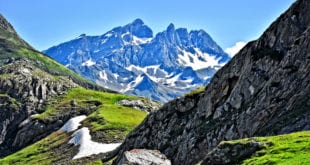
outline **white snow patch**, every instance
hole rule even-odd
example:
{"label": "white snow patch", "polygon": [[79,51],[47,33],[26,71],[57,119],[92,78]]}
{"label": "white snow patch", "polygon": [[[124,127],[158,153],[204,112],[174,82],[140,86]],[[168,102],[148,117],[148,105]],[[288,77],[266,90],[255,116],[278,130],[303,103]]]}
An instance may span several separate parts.
{"label": "white snow patch", "polygon": [[[144,67],[134,66],[136,65],[131,65],[125,68],[129,71],[136,72],[137,72],[141,74],[145,74],[153,81],[157,83],[164,84],[166,85],[164,86],[175,87],[180,88],[178,87],[177,87],[176,83],[179,82],[187,83],[188,84],[192,82],[194,80],[191,78],[189,78],[185,80],[180,80],[180,78],[181,74],[177,74],[173,73],[167,74],[169,73],[162,69],[160,69],[160,65],[153,65]],[[131,82],[128,86],[121,91],[123,93],[129,90],[131,90],[138,84],[137,81],[139,78],[135,79],[137,80]],[[160,78],[156,77],[155,75],[157,71],[163,72],[164,74],[165,75]],[[147,72],[150,68],[152,70],[148,72]],[[188,88],[189,85],[185,87]]]}
{"label": "white snow patch", "polygon": [[123,87],[120,91],[120,93],[124,93],[132,89],[131,83],[127,84],[129,85],[123,85]]}
{"label": "white snow patch", "polygon": [[127,33],[123,33],[121,36],[122,39],[125,35],[131,34],[130,33],[130,32],[125,32]]}
{"label": "white snow patch", "polygon": [[210,78],[212,77],[209,76],[207,76],[202,79],[206,80]]}
{"label": "white snow patch", "polygon": [[166,80],[166,83],[169,84],[170,87],[174,87],[175,86],[175,82],[179,81],[179,77],[181,76],[181,73],[177,75]]}
{"label": "white snow patch", "polygon": [[103,81],[108,81],[108,79],[107,74],[105,70],[104,70],[100,72],[99,73],[100,79],[105,80]]}
{"label": "white snow patch", "polygon": [[82,63],[82,66],[91,66],[97,64],[95,62],[90,59]]}
{"label": "white snow patch", "polygon": [[143,79],[143,77],[144,76],[140,75],[134,80],[134,84],[133,87],[138,86],[136,85],[140,84]]}
{"label": "white snow patch", "polygon": [[134,66],[136,65],[131,65],[127,67],[126,66],[126,70],[131,71],[135,70],[134,69],[139,71],[143,71],[141,72],[148,74],[146,73],[148,69],[152,69],[156,70],[159,69],[160,65],[152,65],[144,67]]}
{"label": "white snow patch", "polygon": [[151,42],[151,40],[154,38],[139,38],[135,36],[133,36],[132,40],[132,44],[135,45],[145,44]]}
{"label": "white snow patch", "polygon": [[183,80],[183,82],[190,83],[193,81],[193,78],[189,78],[185,80]]}
{"label": "white snow patch", "polygon": [[103,36],[108,37],[110,37],[114,35],[110,33],[109,33],[108,33]]}
{"label": "white snow patch", "polygon": [[76,159],[89,156],[95,154],[103,153],[111,151],[117,148],[121,143],[115,143],[107,144],[95,142],[91,140],[90,132],[88,128],[84,127],[74,132],[76,133],[72,134],[72,139],[68,142],[75,145],[80,145],[79,150],[79,152],[72,158],[75,159]]}
{"label": "white snow patch", "polygon": [[240,42],[236,42],[235,45],[234,45],[231,47],[225,49],[225,52],[231,56],[232,57],[240,51],[247,43],[242,41],[238,41]]}
{"label": "white snow patch", "polygon": [[116,78],[114,79],[118,79],[119,75],[115,73],[112,75]]}
{"label": "white snow patch", "polygon": [[131,38],[130,42],[124,41],[124,44],[127,45],[139,45],[147,43],[148,43],[154,38],[140,38],[136,36],[131,34],[130,32],[127,32],[121,35],[121,39],[122,38],[126,35],[130,35],[130,39]]}
{"label": "white snow patch", "polygon": [[[127,67],[126,66],[126,70],[133,72],[131,71],[137,71],[145,74],[153,81],[158,83],[159,82],[163,80],[160,78],[156,78],[158,77],[154,76],[158,70],[159,70],[165,74],[167,78],[168,74],[165,70],[160,69],[160,65],[152,65],[144,67],[134,66],[136,65],[131,65]],[[153,73],[147,73],[148,68],[153,70]]]}
{"label": "white snow patch", "polygon": [[98,49],[96,50],[94,50],[93,53],[97,53],[101,50]]}
{"label": "white snow patch", "polygon": [[77,116],[72,118],[63,125],[60,129],[61,130],[66,132],[70,132],[74,131],[81,125],[80,122],[84,120],[87,117],[84,115],[80,115],[82,116]]}
{"label": "white snow patch", "polygon": [[127,87],[119,91],[122,93],[124,93],[130,90],[133,90],[136,86],[140,84],[143,79],[143,76],[141,75],[139,75],[136,79],[130,82],[127,86]]}
{"label": "white snow patch", "polygon": [[217,58],[214,56],[209,55],[208,53],[204,53],[199,50],[198,48],[194,48],[195,52],[195,54],[193,54],[184,50],[179,49],[182,53],[178,55],[178,61],[181,65],[188,66],[193,68],[193,70],[197,70],[209,67],[214,67],[219,65],[219,59],[215,59]]}
{"label": "white snow patch", "polygon": [[105,44],[108,40],[109,39],[105,39],[101,40],[101,45]]}

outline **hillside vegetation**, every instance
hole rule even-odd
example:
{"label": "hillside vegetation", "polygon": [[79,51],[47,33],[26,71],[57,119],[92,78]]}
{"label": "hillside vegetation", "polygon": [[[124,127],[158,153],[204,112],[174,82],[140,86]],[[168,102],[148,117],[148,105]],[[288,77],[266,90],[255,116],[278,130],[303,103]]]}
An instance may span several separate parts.
{"label": "hillside vegetation", "polygon": [[[142,99],[136,97],[119,94],[95,91],[82,88],[73,88],[65,95],[53,98],[49,100],[52,104],[49,104],[43,113],[32,116],[35,119],[47,122],[53,118],[66,113],[62,111],[69,109],[63,108],[70,105],[73,99],[77,107],[87,107],[89,102],[95,102],[98,106],[82,123],[81,127],[85,126],[89,128],[96,141],[103,142],[121,142],[129,132],[143,120],[147,116],[146,112],[118,105],[117,102],[123,99]],[[88,160],[71,160],[70,157],[74,156],[74,153],[77,152],[77,148],[71,145],[67,144],[70,138],[70,135],[61,131],[56,131],[45,138],[15,153],[0,160],[0,164],[51,164],[57,162],[83,162],[85,163],[98,162],[99,158],[95,156]]]}

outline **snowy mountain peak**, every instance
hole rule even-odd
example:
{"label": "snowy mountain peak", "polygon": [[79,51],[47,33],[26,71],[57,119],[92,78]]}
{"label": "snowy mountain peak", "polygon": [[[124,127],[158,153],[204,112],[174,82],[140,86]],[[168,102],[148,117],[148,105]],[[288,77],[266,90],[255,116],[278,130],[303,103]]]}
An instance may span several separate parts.
{"label": "snowy mountain peak", "polygon": [[136,19],[130,24],[135,25],[144,25],[144,22],[139,18]]}
{"label": "snowy mountain peak", "polygon": [[153,32],[151,28],[150,28],[146,25],[144,23],[141,19],[137,19],[133,21],[133,22],[126,25],[120,28],[121,33],[124,34],[129,32],[131,34],[139,38],[152,38],[153,36]]}
{"label": "snowy mountain peak", "polygon": [[48,49],[45,53],[76,72],[105,87],[125,93],[148,97],[162,102],[166,102],[191,90],[207,83],[216,71],[221,66],[231,58],[221,49],[205,31],[201,30],[196,30],[188,32],[187,28],[177,28],[171,23],[166,30],[157,34],[153,38],[153,32],[141,19],[137,19],[126,25],[117,27],[100,36],[88,36],[81,40],[73,40]]}
{"label": "snowy mountain peak", "polygon": [[171,33],[175,31],[175,27],[173,23],[170,23],[169,26],[168,26],[166,31],[169,33]]}
{"label": "snowy mountain peak", "polygon": [[87,37],[86,36],[86,34],[84,33],[80,35],[79,38]]}

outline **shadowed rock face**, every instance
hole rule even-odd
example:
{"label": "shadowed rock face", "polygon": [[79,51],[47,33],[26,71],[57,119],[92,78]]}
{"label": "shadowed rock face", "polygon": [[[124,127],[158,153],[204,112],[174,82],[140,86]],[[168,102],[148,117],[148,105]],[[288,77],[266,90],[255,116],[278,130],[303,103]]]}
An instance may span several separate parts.
{"label": "shadowed rock face", "polygon": [[[251,155],[257,151],[262,149],[269,145],[264,143],[262,143],[254,140],[244,143],[235,143],[237,144],[225,142],[227,143],[221,143],[210,152],[208,153],[206,157],[201,164],[204,165],[222,165],[237,164],[241,164],[242,160],[243,160],[252,156]],[[273,144],[268,144],[271,145]]]}
{"label": "shadowed rock face", "polygon": [[[310,129],[310,39],[310,0],[298,0],[268,28],[264,34],[257,40],[249,43],[226,65],[218,71],[204,92],[180,98],[167,103],[158,111],[149,115],[140,126],[130,133],[122,146],[119,155],[126,151],[136,148],[156,149],[161,151],[174,164],[194,164],[202,160],[207,154],[212,149],[221,141],[256,136],[272,135]],[[115,163],[119,162],[118,158]]]}

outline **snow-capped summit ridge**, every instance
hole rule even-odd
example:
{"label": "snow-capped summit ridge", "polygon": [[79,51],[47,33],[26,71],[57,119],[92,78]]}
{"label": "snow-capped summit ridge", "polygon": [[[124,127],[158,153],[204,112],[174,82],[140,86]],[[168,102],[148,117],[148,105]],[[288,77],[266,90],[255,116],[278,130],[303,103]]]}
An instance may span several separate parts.
{"label": "snow-capped summit ridge", "polygon": [[116,27],[100,36],[87,36],[80,40],[73,40],[48,49],[45,53],[71,69],[79,73],[100,85],[111,89],[129,94],[148,97],[165,103],[169,100],[182,95],[199,86],[206,85],[217,69],[227,62],[230,58],[204,30],[193,30],[189,31],[185,28],[177,28],[171,23],[165,30],[154,35],[152,29],[145,24],[141,19],[137,19],[132,22],[123,26]]}

